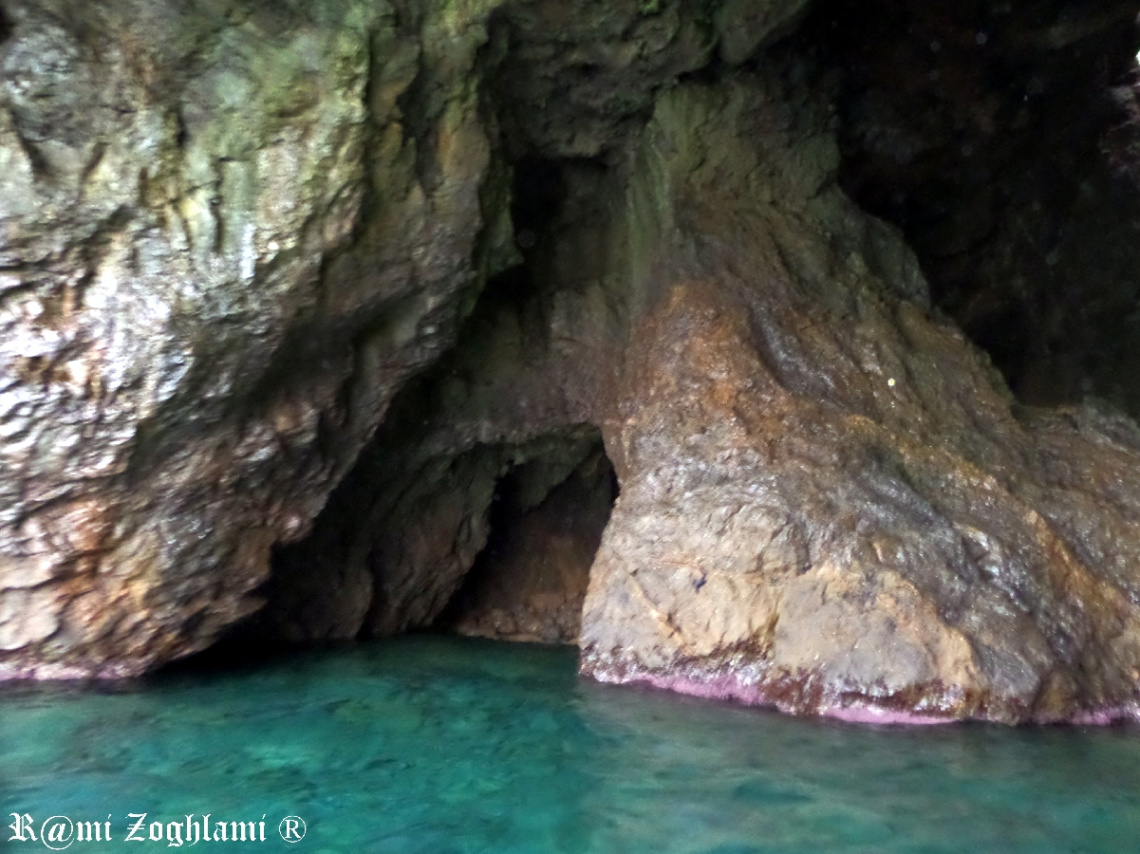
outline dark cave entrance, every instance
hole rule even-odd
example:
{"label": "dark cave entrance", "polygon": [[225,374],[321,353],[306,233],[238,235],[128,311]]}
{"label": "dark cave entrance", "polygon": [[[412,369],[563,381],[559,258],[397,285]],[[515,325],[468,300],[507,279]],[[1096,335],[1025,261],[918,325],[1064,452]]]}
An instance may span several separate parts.
{"label": "dark cave entrance", "polygon": [[566,478],[550,487],[545,461],[540,458],[511,469],[497,484],[488,513],[489,530],[486,544],[433,627],[446,632],[508,640],[550,643],[577,643],[590,570],[617,495],[617,478],[599,439]]}
{"label": "dark cave entrance", "polygon": [[[397,392],[379,429],[331,495],[306,538],[275,548],[270,577],[258,592],[266,605],[227,631],[211,652],[217,660],[292,647],[425,631],[528,642],[576,644],[591,568],[618,492],[617,477],[589,410],[565,407],[557,358],[549,323],[556,306],[590,285],[602,194],[595,190],[609,178],[605,163],[587,159],[555,160],[524,156],[512,161],[511,215],[516,262],[490,277],[459,324],[454,346]],[[573,364],[574,382],[585,383],[586,365]]]}
{"label": "dark cave entrance", "polygon": [[[214,644],[166,669],[210,670],[254,666],[295,650],[337,642],[374,639],[411,632],[427,632],[517,642],[577,645],[593,562],[619,492],[617,476],[597,430],[583,426],[520,445],[480,445],[451,461],[437,460],[399,479],[400,504],[392,505],[369,488],[378,458],[372,453],[341,483],[307,539],[277,548],[271,577],[260,591],[266,602],[259,611],[231,626]],[[457,474],[430,483],[424,472],[441,465]],[[391,560],[392,544],[403,559],[417,550],[410,543],[426,547],[410,562]],[[376,619],[386,606],[393,606],[397,622]],[[385,517],[378,527],[367,520]]]}
{"label": "dark cave entrance", "polygon": [[[597,427],[564,423],[552,433],[520,445],[489,447],[480,452],[496,458],[499,472],[482,524],[487,540],[429,627],[434,631],[512,641],[571,644],[578,641],[590,572],[620,487]],[[506,369],[524,386],[519,397],[541,400],[543,396],[527,390],[528,361],[550,351],[549,319],[560,293],[581,287],[588,264],[565,264],[565,258],[589,253],[590,229],[605,218],[600,206],[609,171],[604,159],[580,158],[547,159],[530,152],[512,158],[511,218],[521,262],[488,282],[457,346],[455,356],[461,373],[487,363],[470,342],[493,342],[506,330],[522,330],[515,367]],[[516,427],[528,421],[524,414]]]}

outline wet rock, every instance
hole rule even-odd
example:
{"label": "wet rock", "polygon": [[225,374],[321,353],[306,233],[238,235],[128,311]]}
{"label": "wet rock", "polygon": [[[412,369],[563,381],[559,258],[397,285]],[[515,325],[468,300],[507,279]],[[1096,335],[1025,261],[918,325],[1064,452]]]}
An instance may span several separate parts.
{"label": "wet rock", "polygon": [[1129,419],[1082,409],[1036,412],[1019,409],[988,361],[949,322],[902,295],[919,279],[910,251],[847,201],[834,184],[838,153],[827,132],[827,112],[804,109],[805,95],[769,78],[740,78],[717,89],[682,88],[662,98],[640,159],[631,208],[641,215],[651,265],[643,272],[650,310],[634,325],[621,388],[603,431],[622,489],[591,574],[582,630],[582,670],[603,681],[644,681],[673,689],[861,720],[1091,720],[1136,712],[1140,688],[1140,433]]}
{"label": "wet rock", "polygon": [[[202,647],[265,600],[269,603],[228,637],[235,643],[306,642],[399,632],[436,623],[450,602],[472,608],[444,616],[471,631],[544,639],[572,637],[585,566],[607,510],[599,434],[622,489],[592,565],[580,623],[583,673],[860,720],[1104,720],[1138,713],[1140,672],[1140,427],[1104,405],[1029,410],[939,307],[956,310],[945,276],[928,283],[900,232],[863,212],[843,194],[893,177],[877,155],[852,169],[852,151],[871,150],[928,178],[949,161],[886,119],[902,109],[883,86],[822,83],[812,65],[844,54],[832,43],[820,58],[788,34],[805,5],[688,2],[392,4],[345,0],[277,4],[218,0],[189,8],[116,0],[75,9],[59,0],[4,0],[0,35],[0,677],[133,673]],[[990,196],[949,195],[953,229],[907,229],[924,257],[1007,258],[992,218],[1012,189]],[[1077,51],[1085,38],[1120,34],[1118,9],[1090,31],[1058,11],[1043,30],[994,39],[1008,55]],[[995,135],[1002,104],[977,96],[978,69],[959,82],[934,125],[971,127],[968,142]],[[957,57],[983,47],[992,33],[953,24]],[[1094,203],[1069,209],[1089,234],[1105,211]],[[1129,176],[1128,130],[1120,130],[1115,170]],[[1092,196],[1117,172],[1093,170]],[[513,523],[495,528],[505,496]],[[1086,150],[1062,134],[1076,163]]]}
{"label": "wet rock", "polygon": [[[10,0],[0,16],[0,290],[1,452],[5,460],[0,486],[0,675],[133,672],[208,644],[222,628],[258,607],[272,549],[303,534],[407,380],[446,353],[485,280],[519,260],[510,225],[509,173],[494,148],[506,146],[487,103],[493,80],[518,79],[526,146],[547,147],[537,105],[557,92],[575,92],[571,141],[552,128],[548,148],[592,153],[617,145],[647,112],[655,88],[711,56],[713,41],[676,2],[583,10],[557,3],[514,4],[509,16],[494,17],[497,0],[456,5],[346,0],[280,3],[273,13],[252,0],[219,0],[191,7],[120,0],[76,9],[57,0]],[[316,558],[309,589],[335,592],[336,612],[289,631],[299,637],[345,636],[372,594],[365,576]],[[570,66],[597,72],[599,87],[550,85]]]}
{"label": "wet rock", "polygon": [[470,80],[486,35],[484,8],[421,10],[345,0],[296,3],[212,2],[194,5],[117,2],[79,5],[42,0],[4,2],[0,69],[0,666],[2,676],[132,672],[203,646],[225,625],[258,607],[250,591],[266,577],[272,545],[300,536],[377,424],[397,387],[449,346],[468,295],[511,246],[481,211],[492,160]]}
{"label": "wet rock", "polygon": [[[496,32],[505,56],[492,84],[500,102],[505,144],[512,159],[527,154],[548,157],[594,158],[622,147],[631,132],[635,134],[651,111],[655,92],[681,74],[706,66],[717,44],[709,19],[716,4],[693,0],[542,0],[504,5]],[[757,4],[762,9],[781,4],[767,0]]]}
{"label": "wet rock", "polygon": [[[388,634],[435,625],[488,545],[497,494],[526,471],[525,508],[535,508],[597,449],[598,431],[625,339],[624,248],[610,245],[620,226],[606,210],[621,198],[623,182],[599,164],[574,159],[561,163],[515,167],[515,215],[535,236],[522,265],[490,280],[462,329],[455,349],[397,394],[383,424],[317,519],[309,537],[277,550],[263,611],[231,632],[223,642],[238,647]],[[592,528],[602,512],[581,508],[583,525],[574,524],[571,542],[561,544],[557,521],[531,523],[528,548],[562,562],[584,562],[599,533]],[[549,626],[534,634],[560,638],[578,621],[567,614],[561,630]],[[504,522],[496,537],[514,542],[513,526]]]}
{"label": "wet rock", "polygon": [[[918,262],[895,230],[859,211],[836,186],[838,157],[828,108],[775,66],[711,86],[687,85],[663,96],[642,143],[611,167],[575,159],[525,167],[546,202],[521,269],[491,282],[450,355],[401,395],[387,422],[297,554],[350,554],[354,571],[373,585],[369,608],[347,633],[389,633],[435,621],[490,542],[494,497],[514,468],[546,459],[543,494],[573,470],[592,424],[599,427],[622,488],[590,574],[580,636],[583,673],[608,681],[635,682],[860,720],[1100,720],[1135,709],[1138,664],[1137,493],[1137,428],[1108,409],[1031,410],[1018,406],[989,362],[952,323],[932,309]],[[506,588],[529,589],[521,563],[509,553],[470,627],[482,632],[532,635],[537,609],[504,605]],[[520,520],[507,534],[536,561],[556,548],[549,522]],[[559,634],[559,604],[546,611],[538,636]],[[278,602],[318,602],[289,592],[282,575]]]}

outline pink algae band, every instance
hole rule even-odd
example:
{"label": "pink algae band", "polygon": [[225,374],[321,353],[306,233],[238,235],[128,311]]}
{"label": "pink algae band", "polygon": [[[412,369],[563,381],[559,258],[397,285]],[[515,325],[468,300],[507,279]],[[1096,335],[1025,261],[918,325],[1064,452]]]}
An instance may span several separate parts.
{"label": "pink algae band", "polygon": [[[735,701],[750,705],[780,708],[780,704],[766,694],[760,686],[745,684],[728,675],[705,681],[700,681],[678,676],[664,676],[644,672],[621,679],[600,669],[589,675],[598,681],[619,684],[646,684],[654,688],[706,699]],[[843,707],[829,707],[817,709],[819,714],[846,722],[865,724],[891,724],[924,725],[953,723],[957,720],[951,717],[924,715],[862,704]]]}
{"label": "pink algae band", "polygon": [[867,724],[902,725],[922,726],[957,723],[959,719],[948,716],[925,715],[899,710],[888,709],[868,704],[854,704],[846,707],[833,707],[819,709],[822,715],[850,723]]}
{"label": "pink algae band", "polygon": [[[764,693],[763,689],[758,686],[743,685],[731,677],[722,677],[709,682],[701,682],[678,677],[665,677],[650,675],[645,677],[636,677],[636,681],[643,681],[655,687],[697,697],[722,700],[734,700],[751,705],[780,707],[778,703]],[[922,715],[905,711],[886,709],[866,704],[860,704],[844,707],[821,707],[816,711],[821,715],[846,722],[863,724],[924,725],[954,723],[955,719],[950,717]]]}
{"label": "pink algae band", "polygon": [[1140,722],[1140,704],[1132,703],[1091,710],[1083,710],[1075,714],[1067,722],[1078,725],[1093,726],[1104,726],[1122,722]]}
{"label": "pink algae band", "polygon": [[[649,673],[627,674],[623,677],[600,668],[588,674],[597,681],[615,684],[644,684],[655,688],[705,699],[734,701],[749,705],[774,707],[786,712],[790,711],[765,693],[761,686],[745,684],[731,676],[723,676],[708,680],[696,680],[680,676],[665,676]],[[897,709],[890,709],[864,702],[859,702],[844,706],[829,706],[816,709],[817,714],[840,721],[857,724],[924,726],[959,723],[966,720],[946,715],[924,714]],[[1068,724],[1082,726],[1105,726],[1121,722],[1140,722],[1140,703],[1135,702],[1089,710],[1080,710],[1068,717],[1036,720],[1038,724]]]}

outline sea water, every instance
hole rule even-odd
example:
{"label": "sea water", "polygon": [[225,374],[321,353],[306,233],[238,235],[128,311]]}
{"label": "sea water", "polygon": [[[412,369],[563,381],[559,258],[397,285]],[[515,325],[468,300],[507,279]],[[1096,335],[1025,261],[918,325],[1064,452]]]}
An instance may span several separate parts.
{"label": "sea water", "polygon": [[[702,854],[876,852],[960,854],[1140,851],[1140,731],[1134,728],[878,727],[808,719],[634,688],[600,686],[576,677],[574,650],[421,636],[294,657],[236,670],[178,672],[119,687],[7,686],[0,696],[0,850],[17,854],[62,846],[76,854],[168,850],[403,854],[593,852],[600,854]],[[231,841],[239,823],[255,840]],[[228,840],[195,837],[215,833],[223,824]]]}

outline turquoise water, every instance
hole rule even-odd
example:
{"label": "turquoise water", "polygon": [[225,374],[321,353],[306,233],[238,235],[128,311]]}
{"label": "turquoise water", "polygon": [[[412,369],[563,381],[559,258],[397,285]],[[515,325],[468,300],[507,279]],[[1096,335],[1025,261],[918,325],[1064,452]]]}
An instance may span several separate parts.
{"label": "turquoise water", "polygon": [[[264,814],[266,842],[205,842],[186,850],[456,854],[460,852],[646,854],[890,852],[960,854],[1140,851],[1140,729],[1014,729],[986,726],[878,728],[785,717],[775,713],[579,681],[572,650],[425,636],[308,655],[240,671],[170,674],[113,691],[11,687],[0,690],[0,814],[29,814],[35,830],[51,815],[110,823],[113,842],[73,841],[70,852],[169,851],[171,839],[127,843],[128,813],[147,813],[146,822],[195,820],[261,821]],[[292,814],[305,820],[305,839],[288,846],[277,833],[279,820]],[[47,851],[40,842],[11,840],[12,830],[0,827],[0,851]]]}

